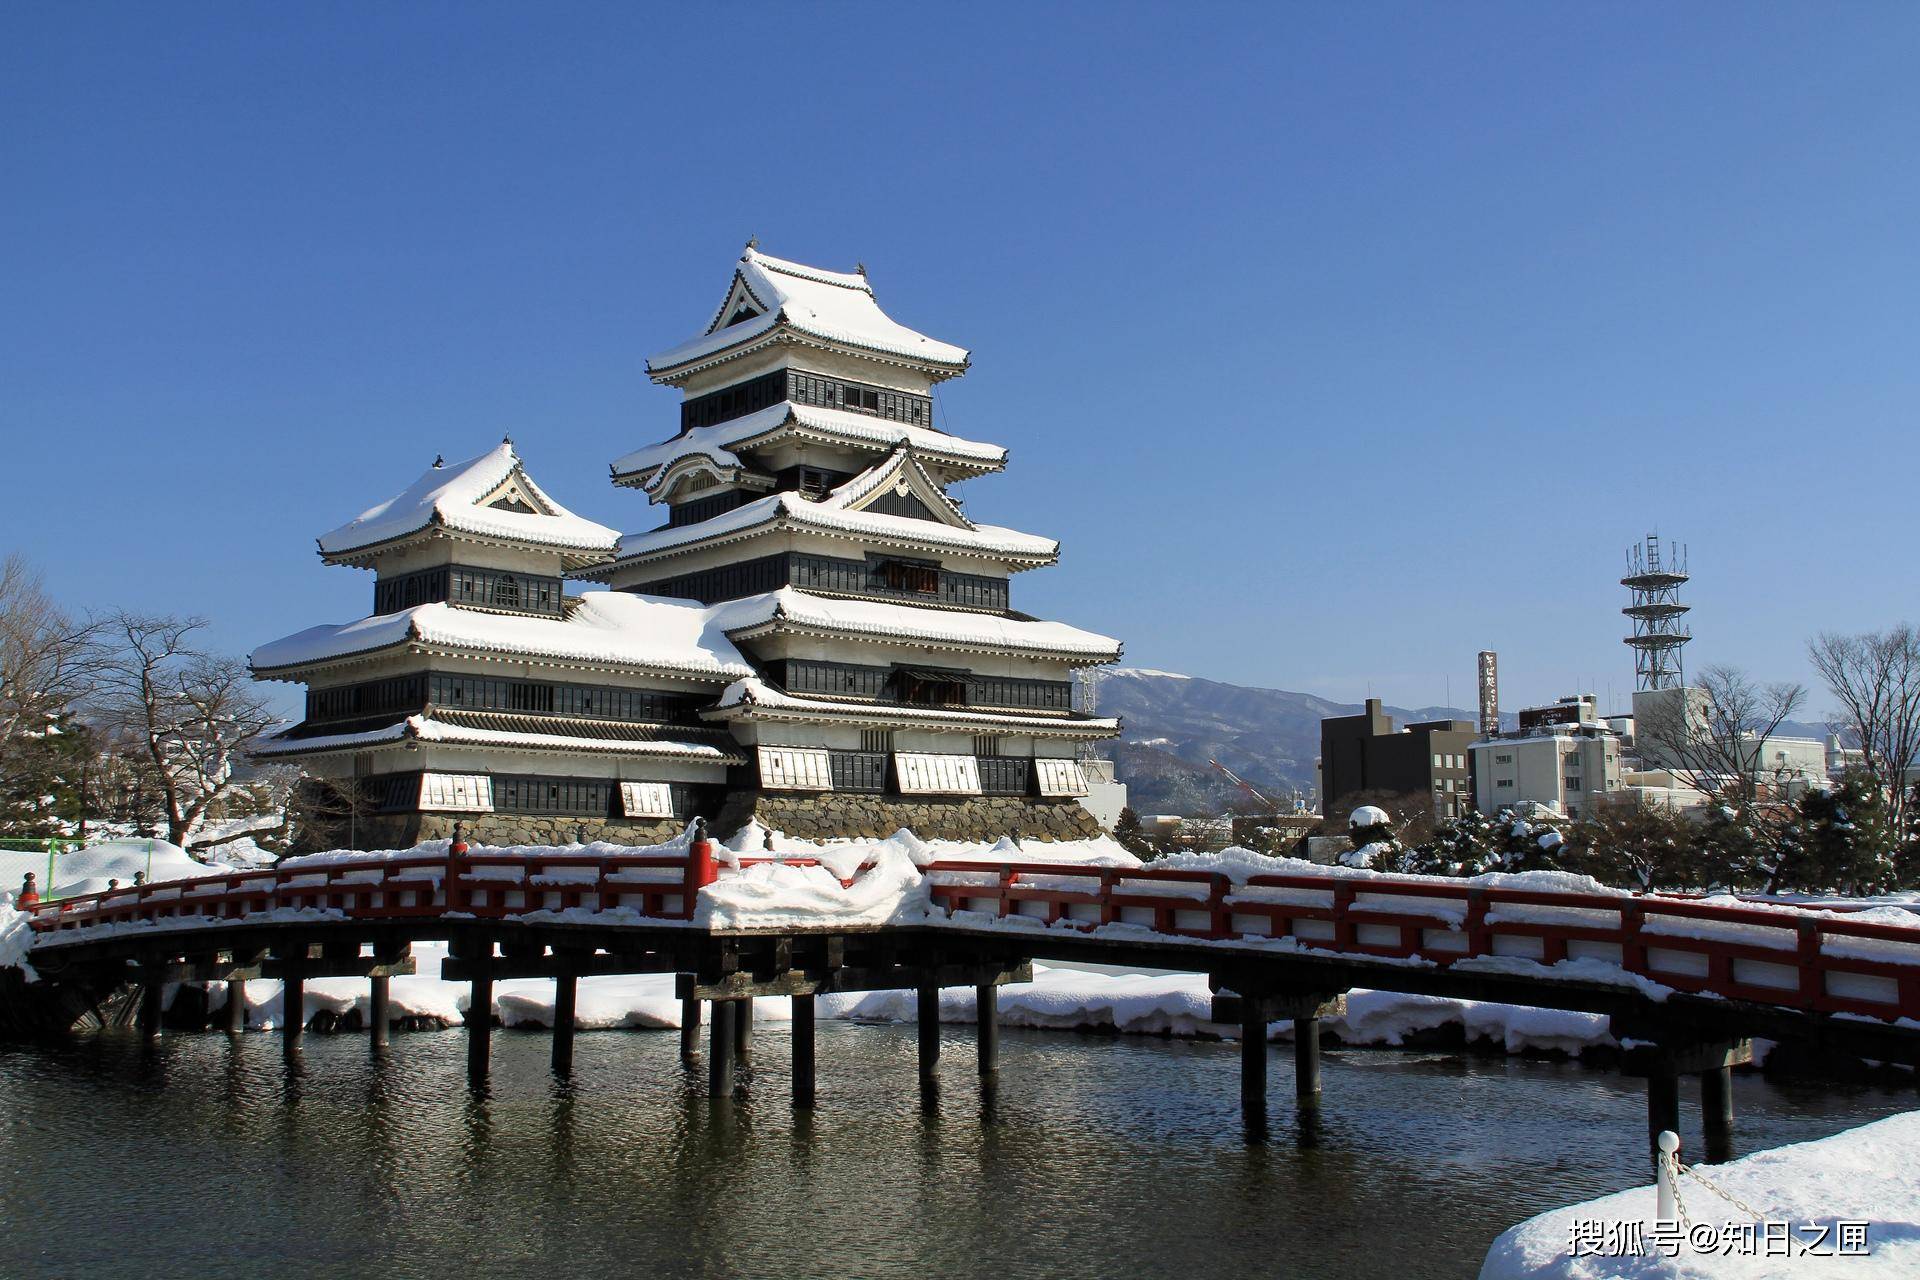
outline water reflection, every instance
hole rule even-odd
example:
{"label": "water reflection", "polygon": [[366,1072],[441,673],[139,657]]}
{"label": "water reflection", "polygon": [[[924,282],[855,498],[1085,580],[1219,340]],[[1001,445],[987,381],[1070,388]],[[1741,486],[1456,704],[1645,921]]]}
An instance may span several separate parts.
{"label": "water reflection", "polygon": [[[100,1224],[139,1222],[142,1280],[389,1274],[523,1277],[564,1267],[570,1276],[786,1274],[957,1276],[996,1270],[1014,1274],[1245,1275],[1380,1277],[1471,1275],[1493,1234],[1533,1211],[1644,1181],[1642,1102],[1634,1083],[1574,1065],[1352,1051],[1326,1057],[1319,1105],[1298,1107],[1289,1087],[1271,1097],[1257,1141],[1240,1106],[1236,1046],[1005,1030],[998,1078],[977,1077],[965,1029],[947,1028],[947,1070],[932,1091],[917,1088],[914,1029],[819,1024],[817,1106],[791,1106],[790,1044],[780,1023],[757,1026],[750,1091],[732,1102],[706,1100],[702,1064],[683,1065],[673,1033],[582,1034],[570,1078],[551,1074],[546,1036],[499,1032],[488,1087],[468,1089],[463,1032],[399,1034],[387,1055],[370,1054],[361,1036],[310,1035],[296,1058],[284,1062],[278,1036],[168,1036],[152,1049],[130,1035],[96,1035],[51,1048],[0,1047],[0,1119],[10,1159],[0,1163],[0,1224],[10,1242],[6,1275],[30,1280],[124,1270],[125,1234]],[[1783,1089],[1743,1076],[1735,1085],[1743,1149],[1809,1138],[1915,1105],[1912,1091]],[[1421,1239],[1396,1239],[1391,1224],[1416,1222]],[[1689,1091],[1683,1110],[1697,1129],[1697,1097]]]}

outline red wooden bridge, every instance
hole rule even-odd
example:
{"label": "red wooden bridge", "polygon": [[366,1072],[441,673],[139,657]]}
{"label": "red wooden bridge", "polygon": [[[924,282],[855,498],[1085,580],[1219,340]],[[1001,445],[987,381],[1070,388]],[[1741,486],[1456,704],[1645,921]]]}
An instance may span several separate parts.
{"label": "red wooden bridge", "polygon": [[[1241,1023],[1249,1099],[1264,1095],[1267,1023],[1294,1020],[1298,1090],[1307,1099],[1319,1090],[1317,1019],[1348,990],[1362,987],[1606,1013],[1622,1041],[1635,1041],[1628,1068],[1648,1076],[1651,1130],[1676,1127],[1678,1074],[1697,1071],[1706,1083],[1710,1134],[1730,1119],[1727,1078],[1752,1036],[1803,1041],[1873,1059],[1920,1063],[1920,914],[1910,923],[1862,919],[1859,910],[1485,886],[1425,878],[1323,874],[1257,874],[1236,879],[1219,871],[939,860],[923,868],[934,910],[924,923],[716,929],[697,921],[698,893],[721,875],[711,843],[698,839],[683,853],[624,854],[560,849],[532,856],[467,850],[331,859],[126,888],[41,904],[32,913],[43,1025],[70,1025],[115,990],[139,989],[139,1022],[157,1029],[164,983],[282,977],[293,1008],[308,977],[364,976],[374,984],[373,1036],[385,1043],[388,977],[411,970],[411,943],[444,938],[451,948],[441,976],[474,983],[472,1009],[488,1011],[495,979],[542,976],[556,979],[555,1065],[570,1062],[574,989],[579,976],[621,972],[675,972],[684,1010],[683,1049],[695,1053],[702,1001],[712,1002],[711,1087],[729,1095],[753,995],[795,996],[795,1091],[812,1096],[812,998],[818,992],[910,988],[921,993],[922,1077],[930,1081],[938,1053],[937,997],[941,986],[981,987],[981,1070],[998,1068],[991,987],[1030,976],[1032,959],[1082,960],[1210,974],[1218,1020]],[[489,1018],[469,1022],[475,1074],[486,1071]],[[815,867],[814,859],[728,858],[726,870],[771,862]]]}

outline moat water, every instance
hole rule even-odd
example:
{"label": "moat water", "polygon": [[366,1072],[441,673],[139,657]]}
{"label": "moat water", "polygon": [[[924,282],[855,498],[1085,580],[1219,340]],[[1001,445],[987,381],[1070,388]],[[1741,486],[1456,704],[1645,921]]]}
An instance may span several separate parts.
{"label": "moat water", "polygon": [[[1328,1050],[1318,1120],[1304,1126],[1292,1103],[1289,1051],[1275,1048],[1268,1134],[1252,1142],[1242,1123],[1236,1045],[1006,1029],[999,1084],[984,1093],[972,1070],[972,1029],[948,1026],[941,1089],[927,1102],[916,1087],[914,1027],[820,1024],[818,1107],[798,1114],[789,1104],[785,1027],[758,1028],[748,1097],[716,1109],[704,1098],[704,1074],[681,1067],[675,1032],[582,1033],[570,1081],[551,1076],[543,1034],[496,1032],[489,1087],[468,1089],[462,1032],[401,1033],[377,1060],[361,1036],[312,1034],[290,1068],[277,1035],[172,1034],[150,1049],[128,1035],[87,1036],[60,1046],[0,1046],[0,1274],[15,1280],[125,1274],[145,1280],[281,1277],[980,1276],[1417,1278],[1471,1276],[1501,1230],[1537,1211],[1645,1182],[1643,1099],[1635,1081],[1575,1064],[1419,1052]],[[1746,1076],[1735,1083],[1742,1151],[1812,1138],[1920,1105],[1913,1089],[1781,1085]],[[1699,1151],[1697,1096],[1687,1091],[1688,1148]]]}

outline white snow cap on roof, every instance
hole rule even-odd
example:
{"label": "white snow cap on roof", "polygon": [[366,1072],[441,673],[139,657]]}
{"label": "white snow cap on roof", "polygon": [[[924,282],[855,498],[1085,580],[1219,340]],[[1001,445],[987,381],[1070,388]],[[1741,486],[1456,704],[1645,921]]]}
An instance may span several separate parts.
{"label": "white snow cap on roof", "polygon": [[[773,257],[749,246],[736,267],[736,281],[762,313],[730,326],[726,303],[702,335],[650,357],[647,367],[655,376],[765,334],[782,324],[819,339],[960,370],[968,361],[967,350],[928,337],[895,322],[879,308],[865,275],[832,272]],[[736,295],[730,284],[728,302]]]}
{"label": "white snow cap on roof", "polygon": [[879,639],[899,637],[910,642],[947,642],[961,647],[1065,654],[1095,662],[1111,661],[1121,651],[1119,641],[1058,622],[1004,618],[998,615],[932,608],[910,604],[821,597],[788,586],[775,591],[713,606],[720,627],[730,634],[780,620],[801,627],[863,635]]}
{"label": "white snow cap on roof", "polygon": [[784,521],[797,528],[876,539],[946,547],[988,555],[1050,562],[1059,555],[1058,541],[1002,527],[974,524],[947,498],[951,523],[853,508],[883,480],[913,467],[930,489],[939,490],[904,445],[892,455],[816,501],[792,490],[778,492],[693,524],[663,527],[621,538],[618,557],[623,560]]}
{"label": "white snow cap on roof", "polygon": [[732,680],[753,671],[716,622],[712,610],[695,602],[597,590],[580,596],[564,619],[490,613],[435,602],[342,625],[321,625],[259,647],[249,658],[256,673],[267,673],[410,643],[502,655],[598,664],[618,664]]}
{"label": "white snow cap on roof", "polygon": [[622,456],[611,465],[616,478],[651,471],[643,486],[651,491],[662,469],[684,458],[701,455],[723,469],[743,465],[732,448],[757,437],[770,436],[789,421],[814,432],[891,448],[905,443],[928,455],[955,459],[992,469],[1005,465],[1007,450],[1001,446],[963,439],[933,428],[915,426],[850,411],[782,403],[712,426],[691,428],[673,437]]}
{"label": "white snow cap on roof", "polygon": [[1386,811],[1376,806],[1366,805],[1354,809],[1349,817],[1349,828],[1362,829],[1389,824],[1392,820]]}
{"label": "white snow cap on roof", "polygon": [[[456,464],[432,466],[405,490],[318,539],[323,555],[344,555],[438,525],[454,531],[525,542],[565,550],[604,554],[613,552],[619,536],[616,530],[576,516],[552,500],[528,477],[510,442],[505,441],[485,453]],[[508,500],[534,509],[530,511],[490,505],[510,483],[514,493]]]}

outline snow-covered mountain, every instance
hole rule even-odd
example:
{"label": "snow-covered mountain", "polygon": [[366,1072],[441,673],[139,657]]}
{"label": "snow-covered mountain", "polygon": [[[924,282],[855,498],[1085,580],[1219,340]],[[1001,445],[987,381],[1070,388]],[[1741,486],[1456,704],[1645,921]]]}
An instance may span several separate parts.
{"label": "snow-covered mountain", "polygon": [[[1123,736],[1112,748],[1119,778],[1130,785],[1130,804],[1140,813],[1219,813],[1234,807],[1251,808],[1237,788],[1206,762],[1215,759],[1280,800],[1296,788],[1305,793],[1315,785],[1314,763],[1319,751],[1320,721],[1326,717],[1359,713],[1364,707],[1291,691],[1247,687],[1169,672],[1122,667],[1108,672],[1098,691],[1098,712],[1123,718]],[[1460,709],[1386,707],[1399,724],[1446,718],[1473,719],[1473,713]]]}

